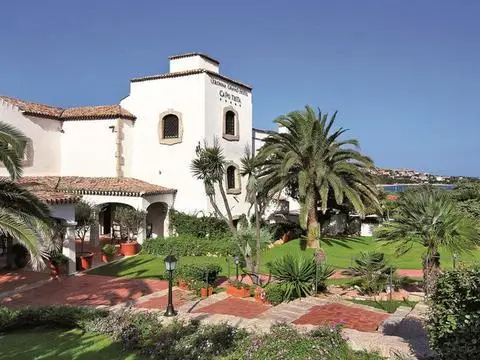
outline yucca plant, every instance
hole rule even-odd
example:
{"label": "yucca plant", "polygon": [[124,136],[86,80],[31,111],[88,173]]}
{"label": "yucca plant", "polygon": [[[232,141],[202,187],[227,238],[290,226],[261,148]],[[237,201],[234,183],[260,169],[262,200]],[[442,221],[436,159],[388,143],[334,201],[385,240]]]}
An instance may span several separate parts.
{"label": "yucca plant", "polygon": [[316,267],[316,272],[315,281],[316,291],[318,292],[322,292],[326,290],[327,288],[326,280],[334,274],[335,270],[332,266],[327,265],[326,263],[321,263],[323,264],[317,264]]}
{"label": "yucca plant", "polygon": [[314,258],[308,258],[301,256],[295,257],[291,255],[286,255],[268,264],[267,263],[272,275],[284,289],[284,301],[307,296],[311,294],[315,278],[317,265]]}
{"label": "yucca plant", "polygon": [[385,288],[389,275],[394,273],[396,269],[394,266],[388,264],[385,258],[385,254],[380,252],[361,252],[359,256],[354,260],[355,264],[342,273],[352,276],[359,277],[360,281],[353,282],[361,287],[362,291],[368,294],[381,292]]}

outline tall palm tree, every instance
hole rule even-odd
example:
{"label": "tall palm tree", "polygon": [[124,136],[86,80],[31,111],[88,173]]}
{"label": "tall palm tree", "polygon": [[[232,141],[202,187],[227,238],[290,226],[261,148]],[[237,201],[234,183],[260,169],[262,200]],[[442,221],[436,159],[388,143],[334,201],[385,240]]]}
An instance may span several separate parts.
{"label": "tall palm tree", "polygon": [[260,221],[259,200],[261,188],[259,177],[259,172],[260,164],[257,157],[253,155],[248,144],[245,148],[244,154],[241,159],[241,175],[247,177],[246,194],[246,200],[251,204],[253,204],[255,217],[256,243],[256,249],[255,272],[259,273],[260,266],[261,250],[260,227]]}
{"label": "tall palm tree", "polygon": [[477,225],[473,220],[461,215],[447,193],[442,190],[427,187],[412,191],[408,191],[399,198],[395,214],[394,221],[386,222],[374,233],[379,239],[397,245],[397,254],[403,254],[409,251],[416,243],[421,245],[426,249],[423,257],[424,287],[427,296],[433,292],[440,270],[440,255],[439,250],[443,248],[453,253],[460,253],[474,249],[480,242],[480,233]]}
{"label": "tall palm tree", "polygon": [[318,213],[318,206],[325,214],[329,200],[333,198],[339,206],[347,200],[359,214],[364,215],[366,204],[373,204],[378,207],[377,193],[374,178],[368,170],[374,166],[370,158],[361,154],[358,149],[359,143],[356,139],[340,139],[347,130],[343,128],[333,129],[336,113],[328,119],[328,114],[322,114],[320,110],[316,111],[308,105],[304,111],[294,111],[278,118],[274,122],[287,131],[276,133],[271,133],[265,140],[265,145],[261,148],[259,156],[264,162],[264,170],[262,174],[266,187],[273,191],[279,192],[293,184],[297,187],[301,209],[300,219],[302,226],[308,229],[308,246],[319,246],[320,228]]}
{"label": "tall palm tree", "polygon": [[[197,151],[197,157],[192,160],[191,167],[191,171],[194,177],[203,181],[206,194],[218,217],[224,219],[233,233],[235,233],[236,229],[233,223],[233,219],[224,186],[224,181],[226,164],[226,160],[221,147],[217,139],[215,139],[213,145],[209,145],[206,141]],[[226,218],[216,203],[215,194],[215,185],[218,186],[224,205],[226,214]]]}
{"label": "tall palm tree", "polygon": [[22,163],[26,142],[25,136],[18,130],[7,124],[0,122],[0,161],[4,164],[10,175],[10,180],[0,180],[0,234],[4,236],[7,240],[7,251],[9,250],[8,266],[12,263],[11,253],[13,238],[26,247],[30,254],[32,265],[36,268],[43,266],[42,258],[45,254],[45,244],[52,238],[47,234],[51,223],[50,211],[47,205],[43,203],[30,192],[20,187],[13,181],[18,180],[22,173]]}

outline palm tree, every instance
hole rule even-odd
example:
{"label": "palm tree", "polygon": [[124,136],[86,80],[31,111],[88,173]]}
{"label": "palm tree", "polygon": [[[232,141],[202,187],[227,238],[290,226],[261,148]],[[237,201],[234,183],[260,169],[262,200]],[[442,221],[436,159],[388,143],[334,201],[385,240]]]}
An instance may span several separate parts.
{"label": "palm tree", "polygon": [[0,161],[4,164],[10,175],[11,180],[0,180],[0,232],[7,240],[7,251],[9,255],[7,266],[12,266],[11,250],[14,239],[26,247],[30,254],[32,265],[36,268],[43,266],[42,258],[45,254],[46,248],[43,246],[51,237],[47,235],[51,221],[49,208],[31,193],[20,187],[13,181],[18,179],[22,173],[22,161],[26,143],[26,138],[20,131],[7,124],[0,122]]}
{"label": "palm tree", "polygon": [[[236,229],[233,223],[233,219],[225,190],[223,181],[224,181],[226,161],[223,150],[219,144],[216,138],[212,146],[205,142],[203,147],[199,147],[197,150],[197,157],[191,161],[191,171],[194,177],[203,181],[206,194],[216,214],[219,218],[224,219],[233,233],[235,233]],[[217,185],[219,189],[224,205],[226,213],[226,218],[216,203],[215,194],[215,185]]]}
{"label": "palm tree", "polygon": [[256,156],[252,154],[249,146],[247,145],[243,156],[241,160],[242,167],[241,171],[241,175],[247,177],[246,194],[247,201],[251,204],[253,204],[255,217],[256,243],[256,249],[255,272],[258,273],[260,269],[261,248],[260,229],[260,222],[259,199],[261,187],[260,182],[258,177],[260,165]]}
{"label": "palm tree", "polygon": [[431,294],[435,287],[436,281],[440,273],[440,255],[439,250],[443,248],[453,253],[459,253],[474,249],[480,242],[480,235],[478,227],[473,220],[463,216],[458,212],[454,204],[446,192],[442,190],[428,187],[405,192],[398,200],[394,221],[386,222],[374,233],[379,239],[397,245],[397,254],[403,254],[409,251],[416,243],[425,247],[425,253],[423,257],[424,287],[426,295]]}
{"label": "palm tree", "polygon": [[366,205],[371,204],[378,206],[377,193],[374,178],[368,170],[374,166],[372,160],[358,151],[359,142],[355,139],[339,139],[348,130],[341,128],[333,129],[336,113],[328,119],[328,114],[322,114],[320,110],[317,112],[307,105],[304,111],[293,111],[275,120],[278,125],[287,131],[270,134],[265,140],[265,145],[261,148],[259,156],[264,163],[264,170],[262,174],[266,187],[270,190],[278,193],[293,184],[296,188],[301,206],[300,222],[302,226],[308,230],[308,246],[319,247],[320,227],[317,209],[319,205],[324,214],[327,210],[329,199],[333,198],[336,204],[340,205],[346,201],[361,215],[365,214]]}

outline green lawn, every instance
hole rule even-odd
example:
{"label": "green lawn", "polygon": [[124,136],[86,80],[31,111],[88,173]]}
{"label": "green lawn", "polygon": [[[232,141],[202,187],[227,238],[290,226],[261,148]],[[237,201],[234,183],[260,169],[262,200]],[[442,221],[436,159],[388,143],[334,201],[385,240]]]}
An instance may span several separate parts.
{"label": "green lawn", "polygon": [[394,313],[398,307],[402,306],[412,308],[418,303],[414,301],[391,300],[384,301],[364,300],[360,300],[352,299],[351,302],[368,306],[380,309],[388,312],[389,313]]}
{"label": "green lawn", "polygon": [[[326,239],[321,243],[327,255],[327,263],[337,268],[348,268],[352,263],[354,257],[362,251],[380,251],[386,254],[389,261],[401,269],[421,269],[421,257],[424,250],[420,245],[416,246],[408,253],[399,257],[394,255],[395,249],[391,246],[385,246],[377,242],[372,238],[360,238]],[[165,266],[162,257],[153,256],[140,254],[122,261],[104,266],[90,271],[91,274],[114,276],[120,276],[132,278],[165,278]],[[302,249],[299,240],[293,240],[284,245],[265,250],[262,255],[261,268],[262,273],[268,273],[267,263],[286,254],[313,256],[314,249]],[[228,260],[224,257],[212,257],[200,256],[198,257],[183,257],[179,259],[179,265],[187,263],[216,263],[222,266],[222,276],[235,275],[235,266],[232,259]],[[466,263],[480,262],[480,250],[474,253],[462,255],[459,260]],[[441,259],[442,267],[448,269],[452,267],[452,256],[447,252],[441,250]]]}
{"label": "green lawn", "polygon": [[17,331],[6,334],[0,334],[0,360],[45,360],[49,359],[62,360],[88,360],[92,359],[99,360],[136,360],[140,358],[135,355],[122,352],[120,345],[114,343],[106,336],[87,333],[77,329],[68,331],[58,330],[37,329],[30,331]]}

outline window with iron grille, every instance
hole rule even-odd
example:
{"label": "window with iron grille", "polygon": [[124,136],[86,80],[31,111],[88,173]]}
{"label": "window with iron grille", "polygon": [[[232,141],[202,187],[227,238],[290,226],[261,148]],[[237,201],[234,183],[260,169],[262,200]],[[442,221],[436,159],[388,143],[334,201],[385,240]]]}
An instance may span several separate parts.
{"label": "window with iron grille", "polygon": [[236,178],[236,168],[233,166],[229,166],[227,169],[227,189],[235,189],[236,187]]}
{"label": "window with iron grille", "polygon": [[225,115],[225,134],[234,136],[235,134],[235,113],[232,111],[227,111]]}
{"label": "window with iron grille", "polygon": [[170,114],[163,118],[163,137],[164,139],[173,138],[178,138],[179,136],[179,119],[176,115]]}

